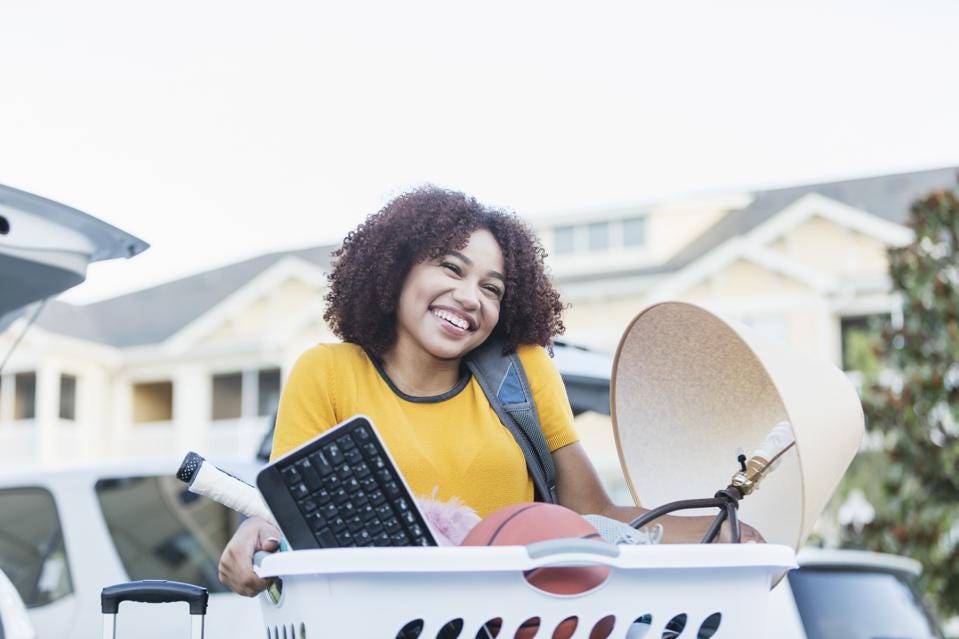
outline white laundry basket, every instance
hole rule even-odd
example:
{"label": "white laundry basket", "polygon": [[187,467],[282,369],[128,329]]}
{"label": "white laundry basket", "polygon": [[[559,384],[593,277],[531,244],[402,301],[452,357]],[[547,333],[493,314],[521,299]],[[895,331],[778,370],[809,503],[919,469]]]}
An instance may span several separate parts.
{"label": "white laundry basket", "polygon": [[[644,636],[650,639],[673,636],[741,639],[763,635],[770,585],[796,563],[792,548],[774,545],[693,545],[617,546],[589,540],[553,540],[527,546],[400,548],[359,548],[281,552],[264,558],[256,570],[262,577],[281,577],[282,593],[277,604],[265,594],[260,595],[267,639],[309,639],[358,637],[371,639],[405,637],[436,638],[445,626],[442,637],[483,638],[490,636],[482,629],[489,620],[498,620],[496,638],[511,639],[525,621],[539,617],[538,639],[549,639],[557,625],[573,616],[576,620],[575,638],[587,639],[596,623],[611,615],[615,620],[609,639]],[[555,565],[610,565],[610,577],[601,585],[582,595],[555,595],[538,590],[526,581],[523,571]]]}

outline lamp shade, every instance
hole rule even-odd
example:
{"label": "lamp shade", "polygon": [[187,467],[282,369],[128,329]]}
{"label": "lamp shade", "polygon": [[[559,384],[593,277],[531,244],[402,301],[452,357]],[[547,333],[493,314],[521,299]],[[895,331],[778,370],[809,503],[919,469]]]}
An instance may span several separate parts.
{"label": "lamp shade", "polygon": [[737,454],[751,454],[777,422],[789,421],[797,444],[763,480],[757,490],[740,501],[741,519],[759,530],[768,542],[798,547],[804,542],[857,451],[864,431],[864,419],[858,395],[847,377],[833,365],[807,357],[759,335],[743,325],[723,319],[693,304],[666,301],[643,310],[627,327],[615,355],[611,388],[611,403],[614,431],[624,473],[635,501],[647,509],[681,499],[712,497],[716,491],[727,486],[738,467]]}

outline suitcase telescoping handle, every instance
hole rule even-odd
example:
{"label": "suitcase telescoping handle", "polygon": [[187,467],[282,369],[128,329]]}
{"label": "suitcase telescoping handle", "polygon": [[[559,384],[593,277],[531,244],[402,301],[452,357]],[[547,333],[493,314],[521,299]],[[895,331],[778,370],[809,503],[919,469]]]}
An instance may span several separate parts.
{"label": "suitcase telescoping handle", "polygon": [[204,632],[204,622],[208,601],[208,592],[206,588],[190,584],[161,580],[141,580],[105,587],[101,592],[101,609],[104,616],[103,639],[116,639],[116,617],[121,602],[128,601],[155,603],[185,602],[189,604],[191,619],[191,639],[202,639]]}

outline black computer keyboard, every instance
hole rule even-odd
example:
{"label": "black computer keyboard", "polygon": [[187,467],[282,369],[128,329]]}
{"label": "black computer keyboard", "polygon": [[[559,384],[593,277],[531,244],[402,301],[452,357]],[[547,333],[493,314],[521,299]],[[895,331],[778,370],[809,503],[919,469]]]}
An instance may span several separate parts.
{"label": "black computer keyboard", "polygon": [[262,469],[257,476],[257,485],[292,549],[380,546],[436,546],[436,541],[406,484],[368,418],[356,416],[329,430]]}

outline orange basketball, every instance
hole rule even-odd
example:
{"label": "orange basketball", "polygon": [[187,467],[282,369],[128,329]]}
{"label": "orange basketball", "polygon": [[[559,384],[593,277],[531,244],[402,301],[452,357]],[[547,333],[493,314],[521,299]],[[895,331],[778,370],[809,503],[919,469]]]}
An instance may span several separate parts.
{"label": "orange basketball", "polygon": [[[500,545],[526,545],[544,540],[565,538],[602,539],[595,528],[581,516],[568,508],[548,503],[523,503],[505,507],[492,513],[473,528],[462,542],[465,546]],[[610,568],[603,566],[551,567],[535,569],[525,575],[528,582],[536,588],[552,594],[573,595],[589,591],[603,583],[609,575]],[[552,639],[568,639],[575,632],[578,621],[571,617],[558,625],[552,635]],[[534,637],[539,629],[539,618],[525,621],[515,635],[516,639],[528,639]],[[590,635],[598,638],[608,636],[608,630],[598,625]]]}

